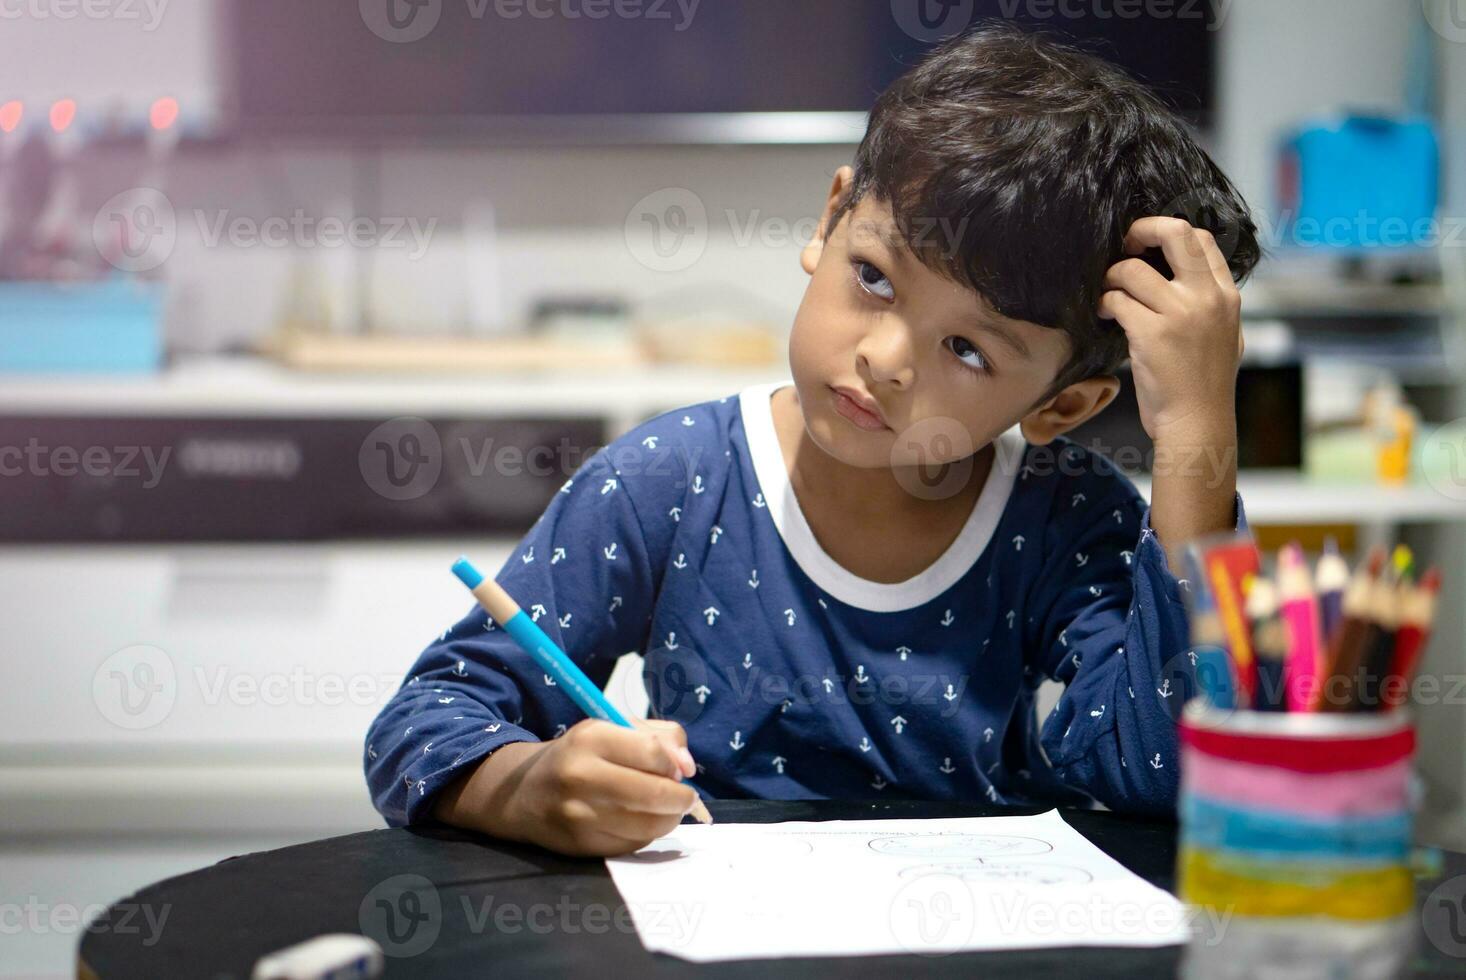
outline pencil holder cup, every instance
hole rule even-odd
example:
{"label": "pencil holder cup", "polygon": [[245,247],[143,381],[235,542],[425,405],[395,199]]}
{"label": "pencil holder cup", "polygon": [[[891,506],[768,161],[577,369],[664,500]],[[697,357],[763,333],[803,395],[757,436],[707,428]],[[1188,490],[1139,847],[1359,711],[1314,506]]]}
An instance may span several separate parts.
{"label": "pencil holder cup", "polygon": [[1197,698],[1183,712],[1178,878],[1180,898],[1192,908],[1192,940],[1185,954],[1182,976],[1196,980],[1269,978],[1389,978],[1401,975],[1409,962],[1417,929],[1411,860],[1413,724],[1405,713],[1341,715],[1220,710]]}

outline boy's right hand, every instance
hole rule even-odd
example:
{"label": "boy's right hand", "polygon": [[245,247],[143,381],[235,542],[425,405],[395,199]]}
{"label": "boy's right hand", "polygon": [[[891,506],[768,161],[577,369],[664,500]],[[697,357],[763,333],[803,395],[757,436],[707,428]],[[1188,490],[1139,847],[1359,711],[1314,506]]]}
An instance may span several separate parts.
{"label": "boy's right hand", "polygon": [[697,792],[679,780],[696,772],[681,725],[667,720],[638,720],[631,730],[606,721],[586,719],[569,728],[563,736],[545,742],[509,744],[491,754],[465,782],[445,791],[436,811],[441,819],[506,838],[531,842],[566,855],[609,856],[631,853],[674,828],[697,800]]}

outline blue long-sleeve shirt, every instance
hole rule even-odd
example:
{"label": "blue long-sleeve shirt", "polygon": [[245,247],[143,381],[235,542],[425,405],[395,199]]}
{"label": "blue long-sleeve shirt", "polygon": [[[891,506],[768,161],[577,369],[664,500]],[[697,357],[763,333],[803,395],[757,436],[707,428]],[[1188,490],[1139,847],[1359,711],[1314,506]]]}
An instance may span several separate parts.
{"label": "blue long-sleeve shirt", "polygon": [[[1099,801],[1116,810],[1164,812],[1173,809],[1178,778],[1175,718],[1192,678],[1183,600],[1136,488],[1105,459],[1063,439],[1047,447],[1027,445],[1014,430],[1000,438],[992,470],[968,521],[943,556],[913,579],[891,585],[859,578],[824,553],[799,509],[776,437],[769,398],[780,385],[766,385],[654,418],[599,451],[568,480],[495,578],[596,683],[605,685],[620,654],[641,651],[651,715],[681,722],[699,770],[692,783],[707,797],[966,798],[1015,803]],[[375,805],[394,826],[429,820],[435,793],[504,743],[553,738],[584,715],[481,609],[476,608],[429,646],[367,733],[366,772]],[[1045,678],[1063,682],[1065,690],[1047,719],[1035,717],[1035,691]]]}

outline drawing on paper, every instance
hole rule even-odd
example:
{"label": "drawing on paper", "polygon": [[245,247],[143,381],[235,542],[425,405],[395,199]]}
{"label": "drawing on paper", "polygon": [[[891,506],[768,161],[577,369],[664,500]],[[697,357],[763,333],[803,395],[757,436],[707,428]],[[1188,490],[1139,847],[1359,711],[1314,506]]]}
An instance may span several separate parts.
{"label": "drawing on paper", "polygon": [[1002,835],[984,835],[961,833],[935,833],[873,838],[869,843],[870,848],[879,853],[895,856],[935,859],[997,859],[1036,855],[1050,852],[1053,848],[1050,843],[1036,838]]}

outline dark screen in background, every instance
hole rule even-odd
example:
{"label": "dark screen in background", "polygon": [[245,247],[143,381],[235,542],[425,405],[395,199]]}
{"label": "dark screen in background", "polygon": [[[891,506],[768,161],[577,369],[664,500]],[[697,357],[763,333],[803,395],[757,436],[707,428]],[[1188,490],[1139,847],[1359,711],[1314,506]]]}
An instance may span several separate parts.
{"label": "dark screen in background", "polygon": [[[357,0],[231,0],[224,43],[233,66],[233,97],[241,129],[269,131],[270,122],[329,117],[335,123],[407,116],[418,118],[770,111],[868,111],[877,94],[930,47],[898,25],[890,0],[701,0],[689,20],[677,0],[641,0],[642,17],[566,17],[561,10],[580,10],[584,0],[482,0],[417,0],[438,5],[438,23],[424,38],[404,43],[385,40],[369,30]],[[961,23],[1014,12],[1013,20],[1065,34],[1152,84],[1169,103],[1203,126],[1212,102],[1213,16],[1204,0],[1175,0],[1169,16],[1118,17],[1112,0],[967,0]],[[496,10],[523,10],[526,2],[555,16],[502,18]],[[361,0],[365,4],[405,4],[409,0]],[[922,0],[938,11],[943,0]]]}

